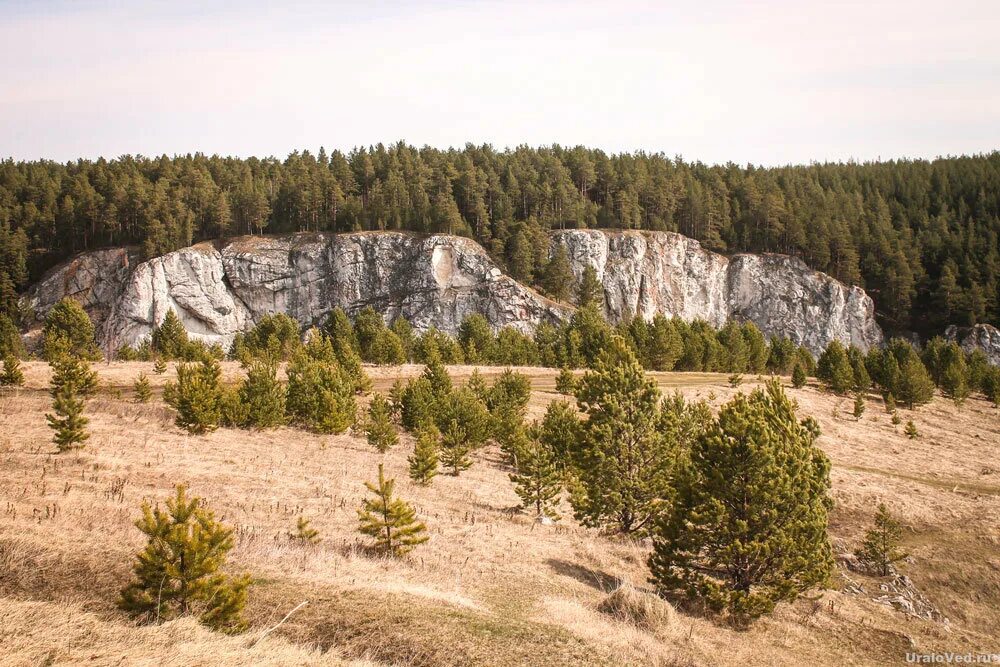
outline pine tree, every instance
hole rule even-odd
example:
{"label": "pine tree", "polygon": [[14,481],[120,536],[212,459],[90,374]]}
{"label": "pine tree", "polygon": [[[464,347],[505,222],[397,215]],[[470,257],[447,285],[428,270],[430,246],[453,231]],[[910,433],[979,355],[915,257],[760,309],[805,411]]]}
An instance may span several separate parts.
{"label": "pine tree", "polygon": [[908,420],[904,429],[905,435],[910,439],[915,439],[919,437],[919,432],[915,424],[912,420]]}
{"label": "pine tree", "polygon": [[880,503],[877,510],[873,528],[866,532],[865,537],[859,550],[856,552],[856,556],[878,574],[885,577],[892,573],[892,564],[906,558],[907,554],[899,550],[899,543],[902,536],[902,531],[899,522],[894,519],[884,503]]}
{"label": "pine tree", "polygon": [[597,277],[596,271],[589,263],[583,270],[577,292],[577,305],[582,308],[593,305],[602,310],[604,306],[604,289]]}
{"label": "pine tree", "polygon": [[736,388],[740,386],[743,382],[743,376],[739,373],[732,373],[728,378],[728,383],[732,388]]}
{"label": "pine tree", "polygon": [[460,426],[458,421],[453,419],[447,425],[442,435],[440,459],[441,464],[450,469],[452,476],[458,476],[462,470],[466,470],[472,465],[468,457],[472,449],[465,430]]}
{"label": "pine tree", "polygon": [[894,397],[892,393],[888,393],[885,397],[884,404],[886,413],[891,415],[896,413],[896,402]]}
{"label": "pine tree", "polygon": [[805,386],[807,382],[807,378],[805,370],[801,363],[796,362],[793,368],[791,378],[793,386],[798,389]]}
{"label": "pine tree", "polygon": [[536,516],[556,520],[560,518],[556,510],[562,488],[562,476],[556,464],[553,452],[540,443],[537,438],[529,434],[526,445],[519,448],[516,464],[516,471],[508,476],[515,486],[515,491],[521,499],[523,508],[533,510]]}
{"label": "pine tree", "polygon": [[433,478],[437,475],[439,462],[439,444],[440,434],[435,427],[432,425],[419,430],[416,436],[416,442],[413,454],[408,458],[410,478],[416,483],[422,486],[429,486]]}
{"label": "pine tree", "polygon": [[379,475],[377,485],[366,482],[365,486],[376,497],[362,501],[363,505],[358,511],[360,532],[375,539],[375,548],[382,553],[393,556],[399,556],[408,552],[418,545],[426,542],[429,538],[424,524],[416,519],[415,511],[407,502],[393,496],[395,479],[385,479],[383,465],[379,463]]}
{"label": "pine tree", "polygon": [[261,429],[279,426],[285,423],[286,403],[286,389],[277,379],[277,368],[274,362],[269,360],[252,361],[247,369],[247,377],[239,388],[238,398],[246,417],[241,425]]}
{"label": "pine tree", "polygon": [[13,319],[0,307],[0,358],[5,358],[11,356],[17,358],[23,357],[25,353],[24,347],[19,330]]}
{"label": "pine tree", "polygon": [[294,356],[287,369],[288,378],[286,408],[293,421],[321,433],[340,433],[354,424],[357,410],[352,379],[337,365],[313,359],[307,351],[301,351]]}
{"label": "pine tree", "polygon": [[957,405],[961,405],[970,394],[968,365],[963,351],[957,344],[953,343],[943,351],[939,385],[945,395],[953,400]]}
{"label": "pine tree", "polygon": [[167,365],[163,358],[157,357],[155,360],[153,368],[155,374],[162,375],[167,369]]}
{"label": "pine tree", "polygon": [[748,395],[739,394],[723,407],[708,429],[695,439],[688,464],[678,478],[675,498],[658,521],[649,563],[654,583],[663,593],[678,592],[703,601],[717,613],[727,609],[731,622],[742,627],[761,614],[770,612],[778,601],[791,600],[810,587],[824,582],[832,572],[833,560],[827,534],[829,507],[829,459],[814,445],[820,429],[814,420],[797,421],[794,406],[775,379]]}
{"label": "pine tree", "polygon": [[91,396],[96,392],[98,382],[97,373],[90,368],[90,363],[80,357],[64,355],[51,362],[52,373],[50,384],[50,395],[54,398],[66,385],[72,385],[75,393],[83,397]]}
{"label": "pine tree", "polygon": [[53,439],[60,453],[83,447],[83,443],[90,437],[86,430],[89,420],[83,415],[84,401],[73,384],[66,384],[55,390],[53,405],[54,414],[46,414],[46,418],[50,427],[55,431]]}
{"label": "pine tree", "polygon": [[865,401],[863,393],[859,392],[856,393],[853,405],[853,415],[856,421],[860,421],[865,411]]}
{"label": "pine tree", "polygon": [[147,547],[137,555],[134,571],[137,580],[122,590],[119,605],[124,610],[149,622],[159,622],[190,614],[197,614],[200,621],[213,629],[228,632],[240,632],[246,625],[241,617],[250,580],[248,576],[232,577],[220,573],[233,544],[232,531],[216,521],[201,499],[188,497],[185,486],[179,485],[173,498],[166,501],[166,510],[143,503],[142,516],[134,525],[148,537]]}
{"label": "pine tree", "polygon": [[902,421],[902,419],[898,412],[899,411],[894,410],[891,415],[891,422],[894,426],[898,426]]}
{"label": "pine tree", "polygon": [[148,377],[144,374],[140,374],[134,384],[134,399],[136,403],[148,403],[152,396],[151,386]]}
{"label": "pine tree", "polygon": [[299,516],[296,525],[296,529],[294,533],[289,533],[289,537],[293,540],[301,543],[316,544],[321,541],[318,531],[310,526],[310,520],[303,516]]}
{"label": "pine tree", "polygon": [[177,383],[168,385],[164,392],[164,399],[177,411],[176,424],[193,434],[203,434],[216,429],[220,425],[223,393],[221,385],[221,368],[218,361],[206,358],[200,362],[191,364],[183,363],[177,366]]}
{"label": "pine tree", "polygon": [[562,245],[557,246],[545,267],[542,281],[544,290],[549,297],[558,301],[566,301],[570,295],[574,278],[568,258],[566,248]]}
{"label": "pine tree", "polygon": [[88,360],[98,360],[101,356],[95,341],[95,331],[92,321],[80,304],[70,297],[65,297],[54,306],[46,316],[43,332],[42,348],[45,359],[52,362],[65,354]]}
{"label": "pine tree", "polygon": [[169,360],[188,359],[189,340],[187,332],[183,324],[173,309],[169,309],[160,324],[154,328],[151,337],[151,346],[159,358]]}
{"label": "pine tree", "polygon": [[3,359],[3,372],[0,376],[0,386],[12,386],[16,387],[23,386],[24,382],[24,375],[21,369],[19,359],[12,354],[7,354]]}
{"label": "pine tree", "polygon": [[572,371],[567,367],[563,366],[556,378],[555,385],[557,392],[568,395],[570,395],[575,391],[576,383],[576,379]]}
{"label": "pine tree", "polygon": [[365,425],[365,429],[368,443],[378,451],[383,454],[398,443],[398,438],[395,427],[391,419],[391,409],[389,403],[382,394],[376,393],[373,397],[368,409],[368,418]]}
{"label": "pine tree", "polygon": [[659,431],[659,405],[661,396],[654,382],[648,378],[624,339],[615,334],[606,350],[600,353],[593,369],[585,374],[577,385],[576,396],[580,407],[589,417],[581,423],[581,433],[572,455],[577,468],[582,492],[573,499],[576,516],[586,525],[614,527],[625,533],[647,529],[662,499],[670,495],[670,482],[676,452],[664,434]]}
{"label": "pine tree", "polygon": [[914,353],[900,366],[897,384],[893,392],[897,399],[906,403],[911,410],[917,405],[927,403],[933,398],[934,384],[929,374],[918,356]]}
{"label": "pine tree", "polygon": [[829,389],[839,394],[844,394],[851,390],[855,383],[853,371],[848,355],[843,346],[838,340],[834,340],[827,347],[818,360],[817,377],[825,383]]}

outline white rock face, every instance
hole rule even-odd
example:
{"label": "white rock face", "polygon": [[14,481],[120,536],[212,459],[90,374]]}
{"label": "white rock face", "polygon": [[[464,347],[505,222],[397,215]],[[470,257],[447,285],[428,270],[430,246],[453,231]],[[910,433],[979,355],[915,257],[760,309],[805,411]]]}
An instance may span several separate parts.
{"label": "white rock face", "polygon": [[754,322],[767,336],[785,336],[819,354],[833,339],[865,349],[883,344],[883,334],[874,318],[874,304],[861,288],[847,286],[827,275],[808,268],[802,261],[788,256],[740,254],[730,258],[704,250],[697,241],[672,232],[609,232],[594,230],[571,230],[553,233],[553,242],[564,246],[578,281],[588,263],[593,266],[605,289],[606,315],[614,322],[638,313],[648,319],[659,313],[688,320],[702,319],[719,328],[729,319]]}
{"label": "white rock face", "polygon": [[[305,327],[322,323],[336,306],[352,315],[370,304],[389,321],[402,314],[420,332],[433,326],[453,335],[465,317],[479,312],[495,327],[512,326],[529,333],[537,324],[569,318],[574,308],[551,301],[504,274],[475,241],[460,237],[389,232],[345,234],[299,234],[280,237],[242,237],[222,246],[204,242],[136,265],[125,250],[103,250],[81,255],[51,272],[28,292],[24,303],[38,323],[63,295],[76,297],[92,315],[105,351],[141,342],[172,308],[194,338],[228,346],[235,335],[270,313],[287,313]],[[566,246],[577,278],[590,263],[604,284],[609,317],[615,321],[635,312],[649,318],[659,313],[706,320],[719,327],[729,318],[754,321],[767,335],[785,335],[818,353],[834,338],[866,348],[882,343],[882,333],[874,321],[872,302],[859,288],[850,288],[792,258],[773,255],[737,255],[731,259],[704,250],[696,241],[670,233],[610,233],[589,230],[554,233],[552,242]]]}
{"label": "white rock face", "polygon": [[958,342],[966,352],[972,352],[978,349],[984,353],[991,364],[1000,366],[1000,330],[989,324],[977,324],[972,327],[962,328],[952,325],[945,330],[945,338]]}
{"label": "white rock face", "polygon": [[541,321],[555,322],[570,316],[573,308],[547,299],[503,274],[480,246],[467,238],[439,236],[388,233],[302,234],[275,238],[242,237],[218,249],[208,242],[184,248],[113,275],[107,267],[86,274],[96,276],[85,289],[76,289],[70,278],[86,268],[118,256],[88,253],[66,263],[29,292],[25,303],[39,322],[58,300],[71,292],[61,287],[70,284],[85,306],[94,313],[101,344],[108,352],[143,341],[172,308],[193,338],[228,347],[235,334],[251,326],[265,314],[286,313],[305,326],[322,323],[333,309],[339,306],[352,315],[370,304],[389,321],[403,314],[419,332],[432,326],[454,335],[465,317],[480,312],[497,328],[510,325],[529,333]]}

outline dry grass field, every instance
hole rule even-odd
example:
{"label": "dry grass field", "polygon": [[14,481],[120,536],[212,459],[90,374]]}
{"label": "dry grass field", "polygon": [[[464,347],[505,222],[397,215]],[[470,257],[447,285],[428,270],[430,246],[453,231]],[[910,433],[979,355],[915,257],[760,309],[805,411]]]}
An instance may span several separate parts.
{"label": "dry grass field", "polygon": [[[190,437],[173,425],[173,414],[158,397],[173,369],[158,377],[146,363],[98,364],[103,390],[87,404],[92,436],[83,451],[57,456],[43,415],[49,408],[47,364],[25,363],[27,387],[0,394],[0,665],[819,665],[903,663],[906,652],[1000,652],[1000,411],[976,398],[959,408],[941,398],[902,417],[916,422],[922,437],[908,441],[873,395],[860,423],[850,415],[853,400],[829,395],[812,386],[789,392],[824,428],[820,444],[833,461],[831,537],[838,552],[850,551],[870,524],[876,503],[884,501],[905,526],[904,546],[912,556],[899,568],[949,622],[920,619],[877,602],[879,581],[841,570],[830,589],[788,605],[741,633],[693,613],[663,607],[655,623],[644,627],[601,612],[597,606],[622,582],[646,590],[648,544],[598,534],[575,524],[566,505],[562,522],[547,527],[516,511],[517,499],[495,449],[477,452],[474,466],[457,478],[441,474],[428,489],[412,485],[405,471],[413,442],[407,435],[385,458],[387,470],[429,528],[431,540],[401,561],[373,557],[356,531],[356,510],[381,457],[358,435],[319,436],[289,427],[259,432],[222,429],[203,437]],[[153,627],[135,626],[114,607],[117,593],[130,577],[131,558],[143,543],[132,523],[143,500],[162,501],[183,481],[237,532],[230,568],[253,574],[246,634],[232,637],[210,633],[187,618]],[[662,388],[719,405],[734,393],[722,374],[656,374]],[[531,417],[540,416],[554,394],[554,371],[532,368]],[[302,513],[324,538],[318,545],[298,546],[287,537]],[[368,368],[377,389],[387,390],[394,378],[418,374],[421,367]],[[141,371],[149,375],[157,397],[147,406],[131,402],[131,383]],[[264,640],[256,640],[291,609],[307,599],[306,605]],[[225,363],[226,378],[238,377],[238,365]],[[452,367],[456,380],[469,375],[470,367]],[[854,581],[866,592],[844,592]]]}

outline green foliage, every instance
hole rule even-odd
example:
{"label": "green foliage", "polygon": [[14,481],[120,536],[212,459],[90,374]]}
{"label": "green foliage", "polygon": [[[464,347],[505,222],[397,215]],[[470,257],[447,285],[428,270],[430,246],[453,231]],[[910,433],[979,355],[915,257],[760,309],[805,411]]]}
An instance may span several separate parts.
{"label": "green foliage", "polygon": [[874,349],[870,351],[866,360],[866,366],[875,382],[884,394],[891,394],[912,409],[917,405],[929,402],[933,397],[934,383],[919,356],[910,343],[902,339],[896,338],[891,340],[884,350]]}
{"label": "green foliage", "polygon": [[817,377],[831,390],[839,394],[847,394],[855,385],[854,374],[850,359],[842,344],[837,340],[832,340],[818,360]]}
{"label": "green foliage", "polygon": [[261,359],[273,362],[287,361],[301,345],[300,326],[298,322],[284,313],[264,315],[257,324],[248,331],[238,335],[232,346],[231,357],[248,364],[254,359]]}
{"label": "green foliage", "polygon": [[798,362],[795,362],[792,372],[791,379],[792,383],[795,388],[801,388],[805,386],[807,382],[807,378],[805,370],[802,364]]}
{"label": "green foliage", "polygon": [[249,576],[231,577],[222,573],[229,552],[233,546],[232,530],[219,523],[200,498],[189,498],[185,486],[179,485],[173,498],[166,500],[166,510],[143,503],[142,516],[134,525],[148,538],[147,546],[137,555],[134,567],[135,581],[122,590],[119,605],[124,610],[148,622],[161,622],[187,615],[197,615],[201,622],[213,629],[231,633],[238,632],[247,627],[242,615],[250,580]]}
{"label": "green foliage", "polygon": [[859,391],[855,396],[853,404],[853,411],[852,413],[856,421],[860,421],[865,411],[865,401],[864,394]]}
{"label": "green foliage", "polygon": [[330,339],[333,343],[335,347],[342,347],[346,346],[352,348],[355,352],[359,352],[359,343],[355,333],[353,325],[350,319],[342,309],[338,307],[331,312],[324,327],[323,331]]}
{"label": "green foliage", "polygon": [[164,391],[164,400],[177,411],[176,424],[193,434],[202,434],[215,430],[221,422],[222,412],[223,390],[221,384],[221,368],[218,361],[213,359],[206,359],[196,363],[182,363],[177,366],[177,384],[169,383]]}
{"label": "green foliage", "polygon": [[916,425],[912,420],[908,420],[905,426],[904,430],[904,434],[910,439],[915,439],[919,437],[919,432]]}
{"label": "green foliage", "polygon": [[566,248],[562,245],[557,245],[545,266],[542,275],[542,286],[545,293],[551,298],[558,301],[567,301],[572,289],[574,278],[568,258]]}
{"label": "green foliage", "polygon": [[567,401],[558,400],[550,403],[540,425],[537,430],[538,439],[543,446],[554,454],[556,461],[562,465],[571,460],[576,454],[577,447],[581,434],[581,424],[577,410]]}
{"label": "green foliage", "polygon": [[730,387],[736,388],[742,385],[743,381],[743,377],[740,373],[735,373],[730,375],[727,380]]}
{"label": "green foliage", "polygon": [[902,421],[902,419],[898,412],[894,410],[891,415],[891,422],[894,426],[898,426]]}
{"label": "green foliage", "polygon": [[483,445],[490,436],[492,427],[491,416],[483,402],[477,395],[467,388],[459,388],[452,391],[435,401],[433,419],[436,426],[447,438],[452,423],[458,423],[461,427],[463,441],[463,447],[470,451]]}
{"label": "green foliage", "polygon": [[814,420],[797,421],[793,405],[775,379],[748,395],[739,394],[721,409],[717,419],[695,439],[688,463],[678,476],[675,500],[657,523],[650,566],[654,583],[664,593],[679,593],[702,600],[716,612],[727,611],[732,622],[740,627],[764,613],[770,612],[778,601],[791,600],[810,587],[824,583],[831,574],[833,561],[827,535],[829,501],[829,460],[814,444],[820,430]]}
{"label": "green foliage", "polygon": [[884,503],[880,503],[875,517],[873,528],[867,531],[863,541],[856,555],[860,560],[881,576],[887,576],[891,574],[893,564],[907,557],[899,548],[902,531],[899,522],[893,517]]}
{"label": "green foliage", "polygon": [[613,527],[623,532],[642,531],[651,523],[661,500],[670,496],[670,482],[676,452],[668,434],[660,430],[659,412],[660,394],[653,381],[647,377],[623,338],[614,335],[607,349],[598,356],[593,371],[588,371],[579,382],[576,393],[579,404],[588,417],[582,424],[573,455],[581,487],[573,500],[577,518],[587,526]]}
{"label": "green foliage", "polygon": [[51,362],[66,354],[89,360],[98,360],[101,356],[95,341],[95,330],[91,319],[77,301],[69,297],[65,297],[54,306],[46,316],[43,332],[42,348],[45,359]]}
{"label": "green foliage", "polygon": [[190,343],[187,332],[181,321],[174,311],[169,309],[160,324],[154,328],[150,338],[151,348],[159,358],[166,360],[191,360]]}
{"label": "green foliage", "polygon": [[277,367],[269,355],[262,360],[252,361],[247,368],[247,376],[239,388],[238,395],[239,404],[246,417],[235,425],[261,429],[279,426],[285,423],[286,403],[286,389],[277,379]]}
{"label": "green foliage", "polygon": [[400,316],[395,319],[390,328],[392,332],[396,335],[402,346],[404,351],[404,362],[413,358],[413,354],[416,343],[414,333],[411,325],[405,318]]}
{"label": "green foliage", "polygon": [[553,452],[540,442],[534,433],[527,433],[524,438],[525,442],[517,447],[517,455],[515,465],[515,472],[508,476],[515,487],[515,491],[522,501],[522,507],[533,511],[536,516],[556,520],[560,519],[557,509],[562,488],[562,476]]}
{"label": "green foliage", "polygon": [[530,380],[525,375],[514,372],[508,368],[496,379],[493,385],[485,394],[483,398],[486,407],[489,412],[490,425],[489,429],[495,439],[503,445],[513,432],[520,427],[524,420],[525,413],[531,390]]}
{"label": "green foliage", "polygon": [[401,393],[400,406],[400,420],[404,428],[410,431],[414,431],[429,424],[433,424],[436,400],[436,396],[431,382],[425,377],[420,377],[409,381]]}
{"label": "green foliage", "polygon": [[406,351],[402,342],[397,334],[388,329],[382,329],[376,335],[370,349],[370,362],[381,365],[398,365],[406,363],[407,357]]}
{"label": "green foliage", "polygon": [[60,453],[83,447],[90,434],[85,430],[90,420],[83,415],[84,401],[74,384],[70,383],[54,389],[53,410],[54,414],[46,414],[46,419],[50,428],[54,431],[53,441],[56,445]]}
{"label": "green foliage", "polygon": [[796,355],[797,349],[794,343],[786,337],[773,338],[770,342],[767,364],[766,365],[768,370],[776,374],[788,374],[793,372],[797,361]]}
{"label": "green foliage", "polygon": [[589,264],[584,267],[579,284],[577,288],[577,305],[582,308],[592,306],[602,310],[604,306],[604,288],[597,276],[596,270]]}
{"label": "green foliage", "polygon": [[164,359],[157,357],[154,363],[153,369],[155,374],[162,375],[167,369],[167,365]]}
{"label": "green foliage", "polygon": [[852,345],[847,350],[847,354],[848,360],[851,366],[852,378],[852,389],[856,392],[867,392],[871,387],[872,381],[866,367],[866,361],[865,356],[860,349]]}
{"label": "green foliage", "polygon": [[0,375],[0,386],[11,386],[16,387],[23,386],[24,382],[24,375],[18,357],[11,353],[7,353],[2,357],[3,367],[3,371]]}
{"label": "green foliage", "polygon": [[288,380],[286,406],[287,412],[292,420],[305,427],[321,433],[341,433],[354,424],[357,408],[354,393],[355,387],[353,379],[338,365],[314,359],[303,351],[294,356],[287,369]]}
{"label": "green foliage", "polygon": [[410,478],[420,486],[429,486],[438,471],[440,445],[439,447],[440,434],[436,427],[432,425],[420,429],[416,435],[416,442],[413,454],[408,458]]}
{"label": "green foliage", "polygon": [[458,476],[460,472],[471,467],[471,461],[468,457],[473,449],[466,431],[457,420],[453,419],[445,427],[441,440],[441,451],[439,456],[441,464],[450,471],[451,475]]}
{"label": "green foliage", "polygon": [[495,357],[496,338],[492,329],[485,317],[477,313],[464,318],[459,328],[458,341],[462,348],[465,359],[469,364],[484,363],[491,361]]}
{"label": "green foliage", "polygon": [[90,363],[80,357],[63,355],[59,357],[50,364],[52,371],[50,383],[50,394],[54,399],[62,389],[69,386],[73,387],[72,393],[85,397],[91,396],[96,392],[98,383],[97,373],[91,369]]}
{"label": "green foliage", "polygon": [[576,385],[576,380],[575,376],[571,370],[565,366],[560,369],[555,381],[555,387],[557,392],[567,395],[571,395],[574,393]]}
{"label": "green foliage", "polygon": [[148,377],[142,372],[135,381],[133,387],[134,399],[136,403],[147,403],[151,400],[152,394],[150,383]]}
{"label": "green foliage", "polygon": [[9,357],[22,358],[25,354],[24,348],[18,328],[12,318],[5,313],[0,312],[0,358],[5,358]]}
{"label": "green foliage", "polygon": [[985,372],[981,381],[982,393],[996,406],[1000,406],[1000,367],[992,367]]}
{"label": "green foliage", "polygon": [[368,490],[373,494],[374,498],[364,500],[362,508],[358,510],[360,532],[375,539],[375,548],[382,553],[393,556],[401,556],[429,539],[425,525],[417,519],[413,507],[401,499],[393,497],[395,479],[385,479],[382,463],[379,464],[378,484],[364,483]]}
{"label": "green foliage", "polygon": [[378,451],[383,454],[398,443],[398,436],[391,417],[391,408],[387,399],[381,393],[376,393],[373,397],[369,406],[367,419],[365,425],[365,430],[368,443]]}
{"label": "green foliage", "polygon": [[310,520],[303,516],[299,516],[296,525],[296,529],[294,533],[289,533],[289,537],[294,541],[305,544],[316,544],[320,542],[319,531],[310,526]]}

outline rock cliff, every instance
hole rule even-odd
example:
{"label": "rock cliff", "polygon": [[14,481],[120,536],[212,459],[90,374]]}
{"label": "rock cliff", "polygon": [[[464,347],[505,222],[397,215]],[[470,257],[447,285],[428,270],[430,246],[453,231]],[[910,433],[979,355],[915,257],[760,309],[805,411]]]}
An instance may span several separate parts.
{"label": "rock cliff", "polygon": [[767,336],[785,336],[819,354],[833,339],[865,349],[883,344],[883,334],[874,317],[874,303],[861,288],[847,286],[827,275],[808,268],[800,259],[782,255],[739,254],[729,258],[703,249],[697,241],[672,232],[608,232],[593,230],[555,231],[552,241],[565,247],[577,280],[587,265],[593,266],[605,289],[606,313],[614,321],[636,313],[650,319],[654,314],[677,315],[686,320],[701,318],[719,328],[729,319],[754,322]]}
{"label": "rock cliff", "polygon": [[[86,253],[49,272],[25,296],[25,306],[38,323],[59,299],[69,294],[81,302],[95,320],[102,346],[109,351],[141,341],[172,308],[194,338],[227,346],[235,335],[267,313],[285,312],[305,326],[320,323],[337,306],[352,314],[371,304],[389,320],[402,314],[420,331],[433,326],[453,334],[467,315],[480,312],[494,327],[513,326],[528,332],[540,322],[555,322],[571,316],[573,307],[551,301],[505,275],[480,246],[470,239],[441,235],[426,236],[395,232],[341,234],[299,234],[280,237],[243,237],[224,244],[201,243],[141,263],[123,248]],[[553,233],[552,243],[565,245],[577,278],[590,263],[604,282],[608,316],[616,321],[632,313],[677,315],[687,320],[702,318],[719,327],[729,318],[753,321],[768,335],[785,335],[819,353],[834,338],[866,348],[882,343],[882,334],[874,319],[872,302],[861,289],[848,287],[792,258],[775,255],[739,255],[729,258],[704,250],[696,241],[671,233],[617,233],[583,230]]]}
{"label": "rock cliff", "polygon": [[947,327],[944,335],[946,339],[958,342],[965,351],[971,352],[977,349],[982,350],[990,363],[994,365],[1000,365],[1000,330],[988,324],[977,324],[971,327],[958,327],[954,325]]}

